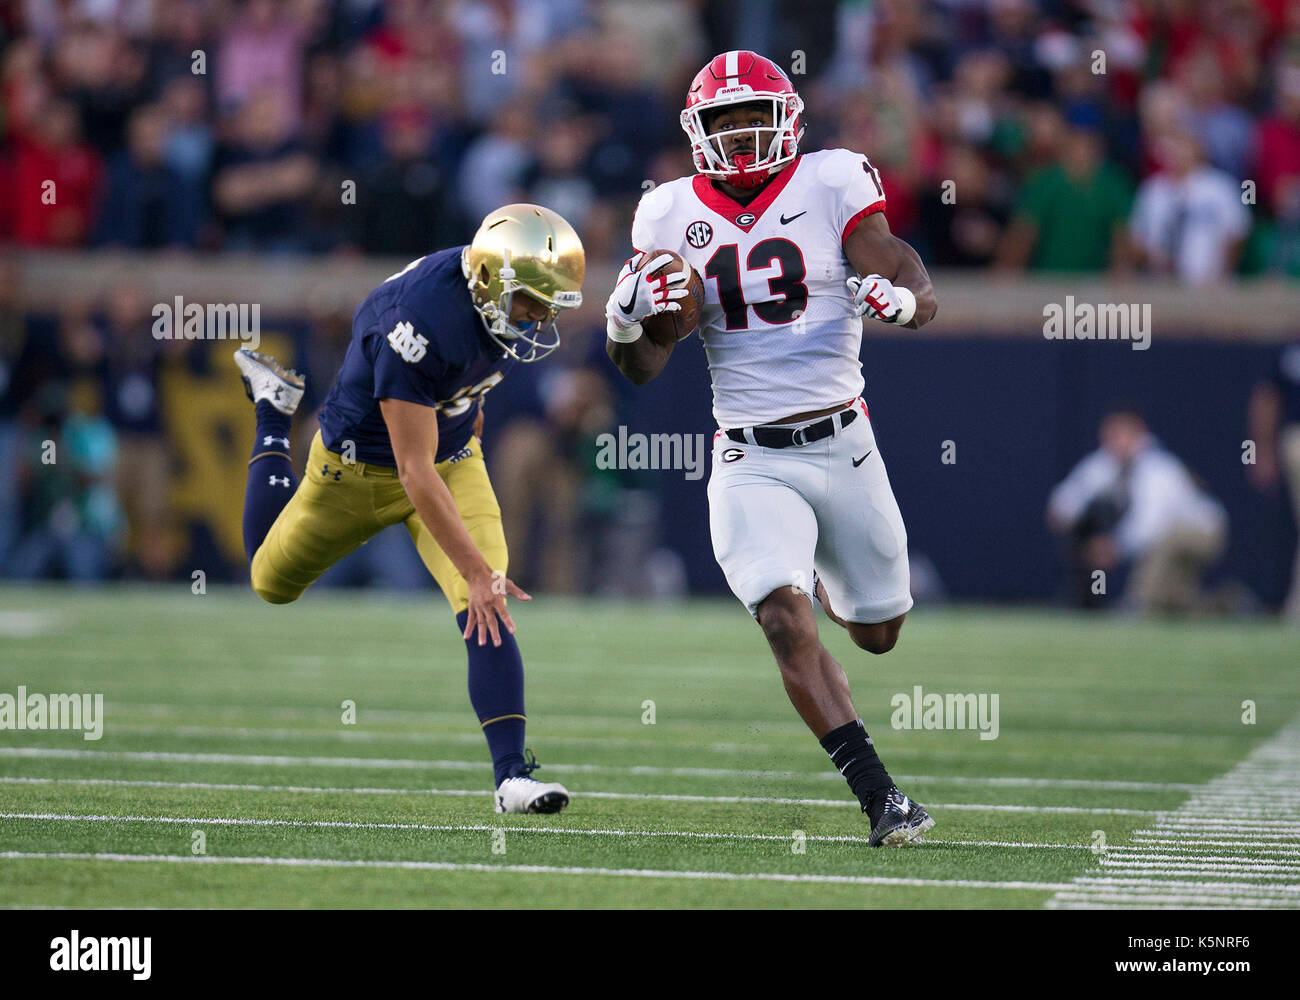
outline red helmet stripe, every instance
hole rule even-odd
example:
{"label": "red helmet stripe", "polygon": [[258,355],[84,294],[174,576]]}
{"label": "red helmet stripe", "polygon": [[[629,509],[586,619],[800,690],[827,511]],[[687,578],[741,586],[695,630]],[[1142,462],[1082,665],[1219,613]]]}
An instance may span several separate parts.
{"label": "red helmet stripe", "polygon": [[[788,76],[773,61],[748,50],[731,50],[714,56],[696,76],[689,87],[685,107],[680,116],[681,125],[690,140],[697,172],[743,187],[758,185],[794,159],[803,130],[802,115],[803,104]],[[705,115],[722,108],[751,102],[757,100],[771,100],[773,121],[767,132],[754,128],[755,152],[733,159],[723,152],[720,139],[705,126]],[[772,138],[764,150],[764,137],[770,132]]]}

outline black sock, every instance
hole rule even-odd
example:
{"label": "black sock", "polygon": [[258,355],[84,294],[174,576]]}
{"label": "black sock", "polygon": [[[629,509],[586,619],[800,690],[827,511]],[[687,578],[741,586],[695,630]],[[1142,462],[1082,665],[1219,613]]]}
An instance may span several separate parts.
{"label": "black sock", "polygon": [[247,556],[250,562],[282,509],[293,495],[297,483],[289,453],[290,417],[277,411],[269,401],[263,400],[256,405],[257,423],[256,439],[248,469],[243,521],[243,532]]}
{"label": "black sock", "polygon": [[831,731],[819,741],[860,802],[862,810],[869,815],[874,826],[883,810],[883,796],[877,794],[893,786],[893,782],[876,753],[874,746],[861,721],[856,720]]}
{"label": "black sock", "polygon": [[[471,703],[478,717],[493,760],[496,786],[509,777],[523,773],[526,720],[524,708],[524,672],[521,655],[514,636],[501,625],[500,629],[501,647],[493,646],[490,641],[479,647],[476,633],[465,641],[468,653],[468,689]],[[455,618],[462,633],[468,618],[468,611],[460,611]]]}

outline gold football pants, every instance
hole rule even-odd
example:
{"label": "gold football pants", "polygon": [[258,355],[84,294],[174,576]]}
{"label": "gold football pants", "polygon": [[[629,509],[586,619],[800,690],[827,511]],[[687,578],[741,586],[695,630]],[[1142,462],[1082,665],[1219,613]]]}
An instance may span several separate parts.
{"label": "gold football pants", "polygon": [[[344,462],[341,456],[326,449],[318,431],[312,441],[305,474],[253,557],[251,569],[252,586],[258,596],[276,605],[295,601],[326,570],[387,526],[404,522],[425,565],[457,614],[468,607],[468,584],[434,540],[391,467]],[[507,571],[507,552],[499,506],[490,483],[479,440],[472,437],[464,457],[454,456],[435,465],[447,486],[472,540],[493,570]]]}

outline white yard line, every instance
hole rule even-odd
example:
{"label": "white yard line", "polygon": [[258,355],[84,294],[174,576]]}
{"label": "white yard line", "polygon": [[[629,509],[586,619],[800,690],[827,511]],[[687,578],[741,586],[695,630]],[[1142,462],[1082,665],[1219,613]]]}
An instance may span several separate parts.
{"label": "white yard line", "polygon": [[[459,871],[487,873],[586,875],[639,878],[837,884],[1071,892],[1080,888],[1074,883],[920,878],[818,874],[610,868],[594,868],[571,866],[498,865],[423,861],[331,859],[319,858],[198,856],[75,852],[9,852],[0,852],[0,860],[77,860],[132,863],[221,864],[321,868],[366,868],[423,871]],[[1184,905],[1207,901],[1215,905],[1241,889],[1241,885],[1131,879],[1123,881],[1125,888],[1112,893],[1157,902],[1171,901]],[[1279,905],[1278,899],[1239,897],[1253,906]]]}
{"label": "white yard line", "polygon": [[[338,740],[344,743],[393,743],[482,745],[482,733],[377,732],[336,726],[327,730],[312,730],[239,726],[162,726],[158,724],[114,723],[113,730],[169,736],[211,736],[217,739],[278,740]],[[1194,782],[1123,782],[1116,780],[1089,778],[989,778],[966,775],[898,774],[893,776],[899,783],[973,785],[982,788],[1090,788],[1108,792],[1193,792],[1202,787]],[[689,771],[711,779],[717,776],[762,774],[776,777],[837,781],[841,776],[834,771],[758,771],[720,767],[694,767],[690,769],[672,769],[673,774]],[[609,746],[620,748],[655,746],[662,749],[664,740],[632,740],[614,736],[594,737],[548,737],[547,744]],[[784,746],[728,744],[725,750],[719,749],[722,744],[702,744],[701,749],[727,753],[781,752]],[[1293,794],[1300,809],[1300,790]],[[480,767],[464,761],[464,767]]]}
{"label": "white yard line", "polygon": [[[192,826],[261,826],[330,829],[412,830],[434,832],[503,832],[511,834],[619,837],[669,837],[726,840],[791,841],[792,836],[771,834],[557,827],[507,826],[496,824],[444,824],[222,817],[189,817],[40,813],[0,813],[0,820],[174,824]],[[860,843],[867,843],[868,837],[850,836],[805,835],[806,841]]]}
{"label": "white yard line", "polygon": [[[380,794],[406,794],[460,796],[491,796],[491,790],[455,789],[406,789],[329,787],[153,781],[132,781],[117,779],[64,779],[0,777],[0,783],[38,783],[67,781],[83,784],[172,788],[310,793]],[[676,794],[634,793],[587,791],[579,794],[584,798],[736,804],[772,804],[858,808],[858,803],[850,799],[830,799],[747,796],[711,796]],[[1040,806],[1009,804],[932,803],[930,808],[966,811],[1006,811],[1106,815],[1153,815],[1155,810],[1140,810],[1100,807]]]}
{"label": "white yard line", "polygon": [[497,873],[730,881],[761,881],[799,883],[1049,891],[1070,889],[1067,883],[1049,882],[966,880],[818,874],[605,868],[566,866],[503,865],[418,861],[261,857],[238,857],[96,853],[16,852],[0,852],[0,860],[83,860],[113,862],[258,865],[296,867],[396,869],[418,871],[453,871]]}
{"label": "white yard line", "polygon": [[[90,759],[190,763],[231,764],[278,767],[335,767],[343,769],[416,770],[486,770],[486,762],[358,757],[304,756],[157,751],[111,751],[42,747],[0,747],[0,756],[33,759]],[[665,767],[629,765],[551,764],[546,767],[556,773],[603,773],[632,775],[729,777],[751,779],[801,780],[829,778],[834,781],[842,780],[835,771],[808,773],[803,772]],[[961,803],[932,803],[935,808],[1075,813],[1105,815],[1147,815],[1157,811],[1150,809],[1095,808],[1067,806],[1026,806],[1007,804],[988,805]],[[661,798],[679,798],[686,801],[759,801],[833,805],[852,804],[843,800],[732,797],[724,796],[655,796]],[[617,793],[603,793],[609,798]]]}
{"label": "white yard line", "polygon": [[[1158,814],[1152,826],[1134,833],[1130,842],[1101,853],[1095,872],[1075,879],[1073,888],[1059,892],[1045,904],[1053,909],[1171,902],[1218,908],[1280,906],[1300,908],[1300,861],[1290,860],[1300,854],[1300,818],[1295,807],[1296,788],[1300,788],[1300,723],[1297,719],[1259,746],[1243,762],[1201,787],[1180,808]],[[1234,880],[1190,895],[1162,888],[1134,890],[1124,876],[1169,878],[1171,886],[1189,878]]]}
{"label": "white yard line", "polygon": [[[615,837],[653,837],[792,842],[792,835],[700,831],[638,830],[593,828],[510,826],[479,824],[439,824],[220,817],[188,817],[13,812],[0,814],[0,819],[78,822],[158,823],[196,826],[264,826],[404,830],[443,832],[498,832],[529,834]],[[1066,850],[1091,848],[1085,844],[1062,844],[1004,841],[973,841],[926,839],[922,843],[938,846],[958,846]],[[833,843],[868,843],[868,837],[848,835],[805,835],[805,841]]]}
{"label": "white yard line", "polygon": [[[0,756],[27,758],[86,758],[277,766],[334,766],[345,768],[475,770],[487,769],[487,760],[473,761],[367,757],[304,756],[166,751],[111,751],[46,747],[2,747]],[[897,782],[984,787],[1087,789],[1114,791],[1188,791],[1203,788],[1199,784],[1082,779],[913,775],[895,774]],[[834,768],[811,772],[752,769],[549,763],[546,769],[561,773],[618,773],[680,777],[730,777],[747,779],[843,781]],[[215,727],[143,727],[154,732],[183,735],[185,731],[201,730],[217,735],[266,736],[273,739],[289,734],[300,735],[299,730],[258,730]],[[336,732],[323,735],[359,742],[380,742],[389,738],[415,742],[429,739],[408,734],[387,734]],[[454,741],[480,744],[482,738],[472,733],[469,738]],[[1300,809],[1300,791],[1294,795]]]}

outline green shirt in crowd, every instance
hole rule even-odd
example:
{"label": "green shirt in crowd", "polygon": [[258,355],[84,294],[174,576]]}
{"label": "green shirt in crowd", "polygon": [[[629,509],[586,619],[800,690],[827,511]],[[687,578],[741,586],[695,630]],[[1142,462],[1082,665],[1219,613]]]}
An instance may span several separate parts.
{"label": "green shirt in crowd", "polygon": [[1017,215],[1037,228],[1037,240],[1030,264],[1031,269],[1049,271],[1099,271],[1108,268],[1114,228],[1126,220],[1130,212],[1133,196],[1132,186],[1124,171],[1110,163],[1103,163],[1085,180],[1073,180],[1059,164],[1041,169],[1027,177],[1017,207]]}

